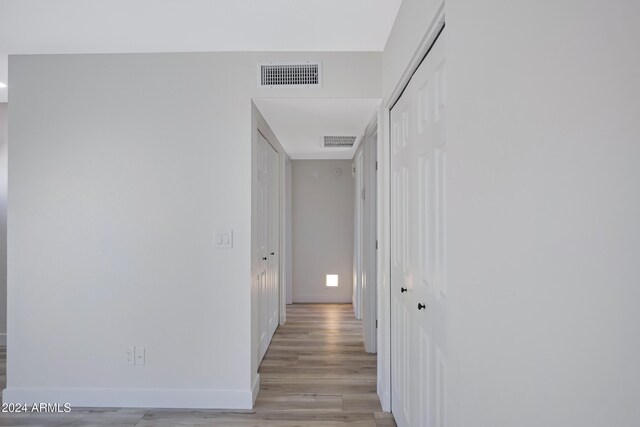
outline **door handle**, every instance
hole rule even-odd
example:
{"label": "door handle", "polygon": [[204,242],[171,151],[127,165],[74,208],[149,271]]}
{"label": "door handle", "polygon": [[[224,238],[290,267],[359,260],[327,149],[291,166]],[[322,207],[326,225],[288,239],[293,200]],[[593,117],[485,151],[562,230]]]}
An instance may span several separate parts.
{"label": "door handle", "polygon": [[275,252],[271,252],[270,255],[275,255]]}
{"label": "door handle", "polygon": [[263,257],[262,260],[267,260],[267,257]]}
{"label": "door handle", "polygon": [[418,310],[426,309],[426,305],[424,304],[418,303]]}
{"label": "door handle", "polygon": [[407,292],[407,288],[401,287],[401,293],[403,293]]}

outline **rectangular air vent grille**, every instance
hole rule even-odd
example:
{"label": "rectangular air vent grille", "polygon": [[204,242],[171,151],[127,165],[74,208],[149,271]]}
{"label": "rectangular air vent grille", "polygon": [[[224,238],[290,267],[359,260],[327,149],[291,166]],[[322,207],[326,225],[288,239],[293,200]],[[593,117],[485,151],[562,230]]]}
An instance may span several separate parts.
{"label": "rectangular air vent grille", "polygon": [[348,148],[353,147],[357,138],[356,136],[323,136],[323,146],[329,148]]}
{"label": "rectangular air vent grille", "polygon": [[281,63],[279,64],[259,64],[258,73],[259,71],[259,85],[263,87],[279,86],[320,86],[321,80],[321,70],[320,63]]}

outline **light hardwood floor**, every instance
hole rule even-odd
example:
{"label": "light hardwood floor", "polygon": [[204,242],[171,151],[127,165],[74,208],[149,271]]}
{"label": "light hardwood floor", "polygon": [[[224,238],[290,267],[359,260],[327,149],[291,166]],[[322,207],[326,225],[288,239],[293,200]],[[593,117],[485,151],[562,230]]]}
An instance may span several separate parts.
{"label": "light hardwood floor", "polygon": [[[68,414],[0,414],[0,426],[134,426],[138,427],[159,426],[234,426],[331,427],[335,426],[368,427],[396,426],[391,416],[381,411],[376,391],[376,356],[364,353],[361,323],[354,318],[351,304],[297,304],[287,307],[287,322],[276,331],[271,345],[260,367],[261,388],[253,411],[141,409],[77,409]],[[6,351],[0,348],[0,384],[4,389]]]}

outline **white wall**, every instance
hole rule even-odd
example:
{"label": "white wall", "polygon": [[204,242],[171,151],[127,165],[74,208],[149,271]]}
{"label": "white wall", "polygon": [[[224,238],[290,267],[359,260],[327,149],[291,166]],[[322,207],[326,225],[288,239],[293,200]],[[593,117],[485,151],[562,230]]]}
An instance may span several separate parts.
{"label": "white wall", "polygon": [[[250,407],[255,376],[251,338],[251,143],[254,130],[250,98],[257,96],[380,97],[381,77],[380,54],[356,53],[206,53],[198,54],[62,55],[10,57],[12,107],[9,113],[11,148],[8,248],[9,254],[9,308],[8,384],[3,401],[68,401],[75,405],[106,406]],[[325,71],[323,89],[257,90],[256,85],[256,62],[271,60],[299,60],[320,57]],[[125,366],[124,347],[133,345],[147,347],[147,363],[143,366]],[[234,229],[234,249],[214,249],[215,230]]]}
{"label": "white wall", "polygon": [[7,325],[6,321],[7,307],[6,281],[7,265],[7,187],[7,156],[8,152],[7,125],[7,103],[0,103],[0,345],[6,344],[6,337]]}
{"label": "white wall", "polygon": [[[354,206],[354,184],[351,172],[351,160],[292,160],[293,251],[293,302],[351,302],[353,265]],[[339,285],[336,289],[326,287],[326,274],[339,274]],[[343,172],[337,177],[334,172],[338,168]]]}
{"label": "white wall", "polygon": [[[451,0],[446,4],[448,159],[448,203],[449,389],[448,419],[453,426],[639,426],[640,366],[639,309],[640,283],[640,167],[640,97],[639,2],[555,1],[551,10],[546,2]],[[425,30],[432,17],[416,2],[405,0],[394,34],[419,33],[416,22]],[[406,57],[403,37],[394,35],[384,52],[385,94],[390,93],[393,79],[386,73],[396,58]]]}

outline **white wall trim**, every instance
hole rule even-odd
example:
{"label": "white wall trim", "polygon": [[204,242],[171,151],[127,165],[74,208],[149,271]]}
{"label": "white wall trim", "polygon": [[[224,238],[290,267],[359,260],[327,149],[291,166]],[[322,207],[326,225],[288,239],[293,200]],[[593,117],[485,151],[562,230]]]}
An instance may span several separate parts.
{"label": "white wall trim", "polygon": [[371,118],[370,121],[365,130],[364,135],[365,136],[372,134],[375,132],[377,133],[378,132],[378,128],[379,112],[380,108],[377,108],[376,111]]}
{"label": "white wall trim", "polygon": [[362,177],[365,194],[361,216],[363,235],[361,241],[362,258],[363,262],[362,313],[365,350],[369,353],[377,353],[377,333],[376,329],[377,313],[377,276],[376,263],[377,251],[375,244],[377,237],[376,192],[376,177],[378,117],[377,111],[368,127],[360,147],[363,153],[363,172]]}
{"label": "white wall trim", "polygon": [[4,402],[24,403],[29,404],[43,402],[70,403],[72,407],[142,407],[165,408],[216,409],[252,409],[253,395],[252,390],[205,390],[183,389],[100,389],[92,388],[88,389],[74,388],[8,388],[3,391],[2,397]]}
{"label": "white wall trim", "polygon": [[[359,147],[354,156],[353,161],[355,165],[354,188],[354,230],[353,263],[354,267],[353,272],[353,297],[352,297],[354,313],[357,320],[362,320],[363,312],[363,272],[364,258],[362,244],[363,234],[364,230],[362,222],[364,203],[362,196],[364,185],[364,177],[363,173],[364,165],[364,158],[362,149]],[[361,142],[360,147],[363,147]]]}
{"label": "white wall trim", "polygon": [[417,48],[406,67],[389,98],[384,101],[384,106],[390,110],[399,98],[415,72],[427,54],[445,24],[445,5],[443,1],[433,19],[429,25]]}
{"label": "white wall trim", "polygon": [[260,374],[257,374],[254,380],[252,387],[252,407],[255,403],[260,387]]}
{"label": "white wall trim", "polygon": [[[284,276],[283,279],[283,301],[287,304],[293,304],[293,267],[292,263],[293,255],[292,247],[293,239],[293,231],[292,214],[293,210],[292,189],[292,161],[285,151],[284,156],[284,165],[283,169],[284,177],[284,207],[283,212],[284,230],[283,265]],[[286,319],[286,304],[281,314],[281,325],[285,323]]]}
{"label": "white wall trim", "polygon": [[377,383],[377,389],[383,411],[391,412],[391,332],[390,269],[391,260],[390,247],[390,202],[389,139],[388,135],[389,129],[389,108],[385,107],[380,109],[380,116],[378,122],[378,173],[377,177],[378,231],[378,256],[377,269],[378,314],[377,361],[378,366]]}

